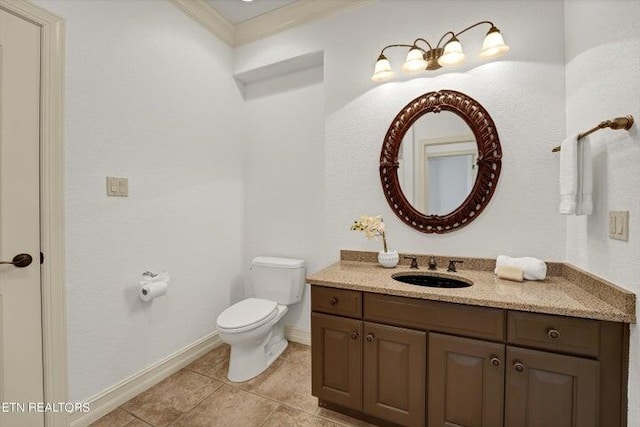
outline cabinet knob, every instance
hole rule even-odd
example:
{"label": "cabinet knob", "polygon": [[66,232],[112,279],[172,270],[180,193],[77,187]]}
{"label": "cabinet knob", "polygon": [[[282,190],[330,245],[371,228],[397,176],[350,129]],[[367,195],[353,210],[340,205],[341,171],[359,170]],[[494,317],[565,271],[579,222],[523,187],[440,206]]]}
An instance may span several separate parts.
{"label": "cabinet knob", "polygon": [[560,337],[560,333],[558,330],[554,329],[549,329],[548,332],[548,337],[552,339],[556,339]]}
{"label": "cabinet knob", "polygon": [[517,361],[513,364],[514,369],[519,372],[523,372],[525,367],[521,362]]}
{"label": "cabinet knob", "polygon": [[358,340],[359,334],[357,331],[353,331],[350,335],[351,339],[356,340],[357,338]]}
{"label": "cabinet knob", "polygon": [[500,367],[501,365],[501,360],[497,357],[492,357],[490,361],[491,365],[495,367]]}
{"label": "cabinet knob", "polygon": [[372,342],[374,339],[375,338],[373,334],[367,334],[366,337],[366,341],[368,342]]}
{"label": "cabinet knob", "polygon": [[334,306],[335,305],[338,303],[338,299],[336,297],[332,297],[329,301],[330,305]]}

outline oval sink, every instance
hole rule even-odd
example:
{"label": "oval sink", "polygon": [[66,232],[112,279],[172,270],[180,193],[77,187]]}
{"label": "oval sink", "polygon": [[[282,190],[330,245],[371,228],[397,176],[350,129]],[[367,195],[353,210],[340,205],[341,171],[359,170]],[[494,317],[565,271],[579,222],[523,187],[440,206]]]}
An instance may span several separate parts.
{"label": "oval sink", "polygon": [[437,288],[462,288],[471,286],[473,283],[451,277],[438,276],[425,274],[410,274],[403,273],[391,276],[393,279],[401,282],[413,285]]}

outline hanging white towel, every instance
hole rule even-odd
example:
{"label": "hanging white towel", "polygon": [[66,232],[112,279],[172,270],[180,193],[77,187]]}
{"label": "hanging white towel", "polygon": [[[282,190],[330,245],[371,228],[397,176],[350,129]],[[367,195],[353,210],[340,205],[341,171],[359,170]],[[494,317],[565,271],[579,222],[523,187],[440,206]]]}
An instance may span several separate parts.
{"label": "hanging white towel", "polygon": [[590,215],[593,211],[593,202],[592,198],[593,188],[593,172],[591,148],[591,144],[588,138],[586,137],[580,140],[578,144],[578,167],[579,177],[578,186],[577,215]]}
{"label": "hanging white towel", "polygon": [[560,200],[559,213],[567,215],[575,215],[577,207],[578,177],[578,136],[577,134],[564,140],[561,145],[560,158],[560,172],[559,176]]}
{"label": "hanging white towel", "polygon": [[567,139],[561,144],[560,159],[560,203],[559,210],[561,214],[570,215],[589,215],[593,212],[592,190],[593,192],[592,161],[590,141],[585,138],[578,140],[578,134]]}

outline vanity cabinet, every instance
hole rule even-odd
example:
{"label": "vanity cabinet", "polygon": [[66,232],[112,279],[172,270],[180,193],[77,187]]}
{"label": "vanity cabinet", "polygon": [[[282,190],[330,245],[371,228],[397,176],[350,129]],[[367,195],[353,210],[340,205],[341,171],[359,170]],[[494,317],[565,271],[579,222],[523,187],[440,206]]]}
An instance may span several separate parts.
{"label": "vanity cabinet", "polygon": [[573,426],[590,427],[616,425],[608,422],[602,424],[598,420],[599,396],[599,387],[598,383],[600,363],[596,360],[507,346],[506,387],[505,392],[506,402],[505,421],[507,426]]}
{"label": "vanity cabinet", "polygon": [[311,323],[312,331],[312,393],[319,398],[358,411],[362,411],[362,321],[324,314],[312,313]]}
{"label": "vanity cabinet", "polygon": [[429,339],[428,426],[435,426],[556,426],[576,426],[593,427],[598,426],[598,393],[599,362],[595,360],[521,348],[483,341],[431,333]]}
{"label": "vanity cabinet", "polygon": [[426,334],[422,332],[319,313],[312,313],[312,391],[319,399],[402,425],[417,426],[423,425],[425,413],[426,351]]}
{"label": "vanity cabinet", "polygon": [[626,426],[626,407],[628,340],[629,329],[627,324],[466,305],[331,288],[311,285],[312,372],[312,390],[321,405],[381,424],[389,423],[411,426],[454,426],[513,427],[538,425],[547,427],[584,426],[603,427]]}
{"label": "vanity cabinet", "polygon": [[425,418],[426,358],[427,336],[425,332],[367,322],[364,322],[363,359],[363,412],[381,419],[408,426],[422,426]]}
{"label": "vanity cabinet", "polygon": [[424,424],[426,387],[426,348],[427,336],[425,332],[355,319],[346,316],[361,317],[362,295],[358,292],[313,287],[312,292],[312,393],[321,400],[401,425],[420,426]]}
{"label": "vanity cabinet", "polygon": [[463,338],[435,333],[429,333],[429,355],[428,370],[429,374],[428,395],[428,426],[476,426],[497,427],[503,425],[504,375],[505,345],[474,339]]}

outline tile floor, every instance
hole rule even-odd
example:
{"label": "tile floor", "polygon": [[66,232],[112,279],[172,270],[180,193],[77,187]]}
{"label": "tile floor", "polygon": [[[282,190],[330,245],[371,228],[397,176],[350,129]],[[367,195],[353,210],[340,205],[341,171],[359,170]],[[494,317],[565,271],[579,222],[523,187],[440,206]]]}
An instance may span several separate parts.
{"label": "tile floor", "polygon": [[311,356],[310,347],[292,342],[283,354],[266,372],[251,380],[243,383],[230,383],[226,377],[230,347],[224,345],[213,350],[175,374],[127,402],[92,425],[99,427],[162,427],[166,426],[185,427],[235,426],[242,427],[277,427],[292,426],[309,427],[372,426],[363,422],[317,406],[317,399],[311,395]]}

